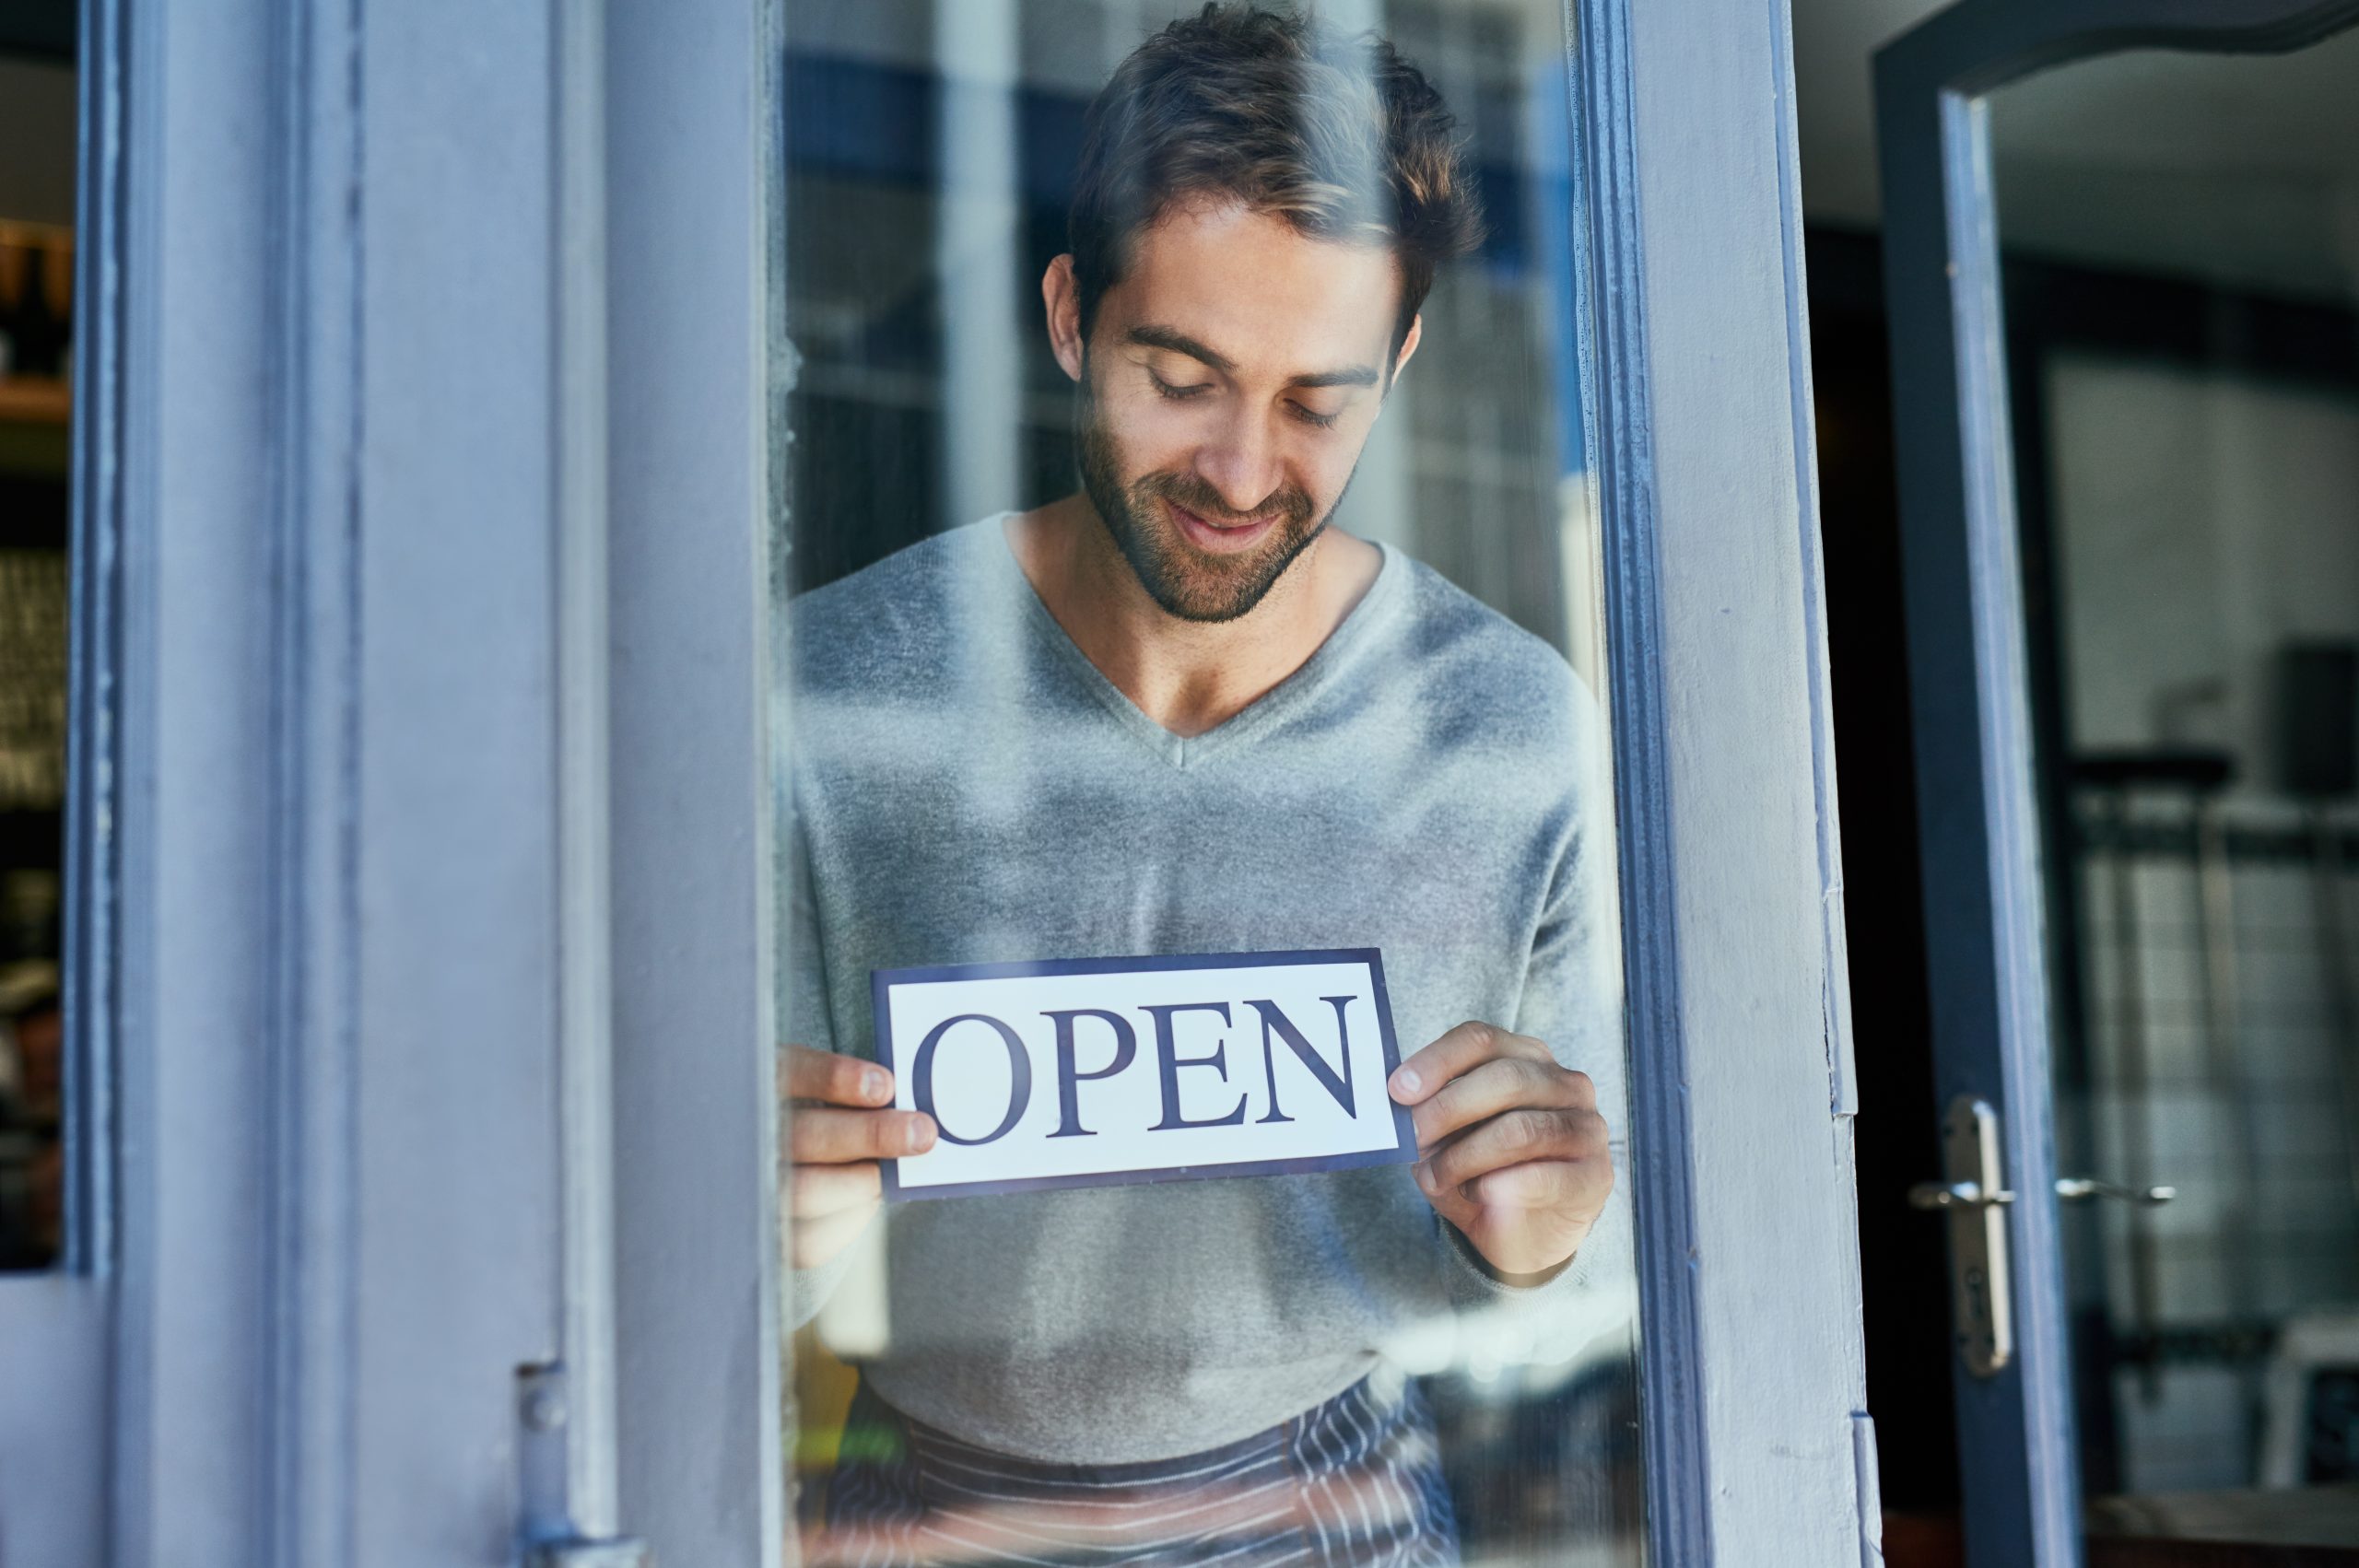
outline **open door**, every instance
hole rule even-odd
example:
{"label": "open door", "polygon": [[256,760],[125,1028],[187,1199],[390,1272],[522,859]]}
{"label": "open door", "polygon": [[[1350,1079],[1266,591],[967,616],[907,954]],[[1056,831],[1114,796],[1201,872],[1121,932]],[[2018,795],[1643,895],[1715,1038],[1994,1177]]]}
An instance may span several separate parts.
{"label": "open door", "polygon": [[1936,1085],[1945,1163],[1907,1197],[1947,1232],[1966,1538],[1975,1568],[2146,1561],[2160,1542],[2210,1542],[2208,1562],[2292,1561],[2291,1549],[2359,1548],[2349,1419],[2359,1279],[2359,1055],[2353,1002],[2352,847],[2359,631],[2359,46],[2352,4],[1967,0],[1886,47],[1877,77]]}

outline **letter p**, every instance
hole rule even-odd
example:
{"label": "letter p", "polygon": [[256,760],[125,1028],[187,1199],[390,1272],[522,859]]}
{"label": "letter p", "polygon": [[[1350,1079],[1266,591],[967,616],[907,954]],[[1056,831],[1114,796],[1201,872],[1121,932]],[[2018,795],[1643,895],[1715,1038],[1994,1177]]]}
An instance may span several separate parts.
{"label": "letter p", "polygon": [[[1055,1026],[1060,1123],[1050,1137],[1096,1136],[1094,1132],[1080,1126],[1077,1106],[1078,1082],[1113,1077],[1130,1066],[1135,1058],[1137,1042],[1133,1027],[1120,1013],[1099,1009],[1074,1009],[1045,1012]],[[1114,1049],[1110,1063],[1097,1071],[1085,1072],[1078,1071],[1075,1019],[1086,1016],[1102,1021],[1113,1031]]]}

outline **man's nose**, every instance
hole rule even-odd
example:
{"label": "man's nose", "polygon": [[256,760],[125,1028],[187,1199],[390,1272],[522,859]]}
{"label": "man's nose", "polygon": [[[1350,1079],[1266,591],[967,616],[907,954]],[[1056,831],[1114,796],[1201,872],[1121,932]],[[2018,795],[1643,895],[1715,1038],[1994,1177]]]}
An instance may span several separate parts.
{"label": "man's nose", "polygon": [[1228,420],[1218,435],[1197,451],[1194,464],[1197,474],[1214,487],[1233,512],[1243,514],[1254,511],[1280,488],[1283,477],[1276,437],[1263,419],[1242,412]]}

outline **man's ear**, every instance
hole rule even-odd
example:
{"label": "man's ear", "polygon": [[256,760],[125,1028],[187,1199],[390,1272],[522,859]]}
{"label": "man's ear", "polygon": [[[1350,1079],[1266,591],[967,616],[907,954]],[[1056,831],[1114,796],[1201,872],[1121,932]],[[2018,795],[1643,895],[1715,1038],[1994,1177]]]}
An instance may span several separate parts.
{"label": "man's ear", "polygon": [[1414,317],[1394,360],[1386,389],[1389,395],[1391,383],[1397,380],[1419,345],[1422,334],[1422,312]]}
{"label": "man's ear", "polygon": [[1080,324],[1080,301],[1073,258],[1069,253],[1057,256],[1050,263],[1041,283],[1049,336],[1055,357],[1069,378],[1078,382],[1083,375],[1085,347]]}

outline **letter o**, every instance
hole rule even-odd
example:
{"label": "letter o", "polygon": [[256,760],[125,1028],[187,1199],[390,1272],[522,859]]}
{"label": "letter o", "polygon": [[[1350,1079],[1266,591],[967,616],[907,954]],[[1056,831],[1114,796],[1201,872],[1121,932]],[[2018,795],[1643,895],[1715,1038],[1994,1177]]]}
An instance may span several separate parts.
{"label": "letter o", "polygon": [[[1003,1137],[1016,1126],[1028,1104],[1033,1074],[1028,1054],[1019,1036],[1003,1021],[988,1015],[971,1013],[954,1016],[935,1025],[922,1039],[913,1061],[911,1074],[915,1107],[933,1119],[940,1136],[945,1142],[965,1146],[986,1144]],[[980,1138],[963,1138],[951,1131],[936,1110],[933,1092],[933,1065],[937,1047],[950,1028],[966,1022],[980,1022],[995,1028],[1008,1050],[1012,1071],[1010,1105],[1004,1117],[992,1132]]]}

